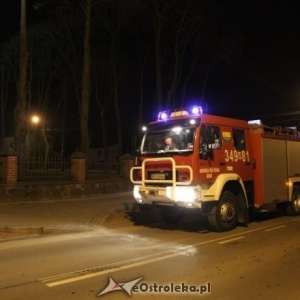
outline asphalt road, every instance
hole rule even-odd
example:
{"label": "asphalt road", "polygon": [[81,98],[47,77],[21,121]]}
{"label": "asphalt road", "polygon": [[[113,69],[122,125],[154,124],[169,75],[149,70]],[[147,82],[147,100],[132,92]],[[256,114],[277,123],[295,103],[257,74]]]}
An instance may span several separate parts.
{"label": "asphalt road", "polygon": [[[239,227],[232,231],[224,233],[217,233],[208,231],[203,220],[193,213],[185,217],[180,224],[172,226],[164,225],[155,211],[139,211],[133,204],[130,194],[124,193],[102,198],[54,202],[16,204],[1,204],[0,220],[10,221],[10,226],[17,225],[23,228],[40,226],[44,229],[42,233],[0,243],[0,291],[1,299],[172,299],[265,299],[298,299],[300,294],[298,285],[300,244],[299,240],[300,218],[271,215],[257,217],[246,227]],[[12,220],[13,213],[21,218]]]}

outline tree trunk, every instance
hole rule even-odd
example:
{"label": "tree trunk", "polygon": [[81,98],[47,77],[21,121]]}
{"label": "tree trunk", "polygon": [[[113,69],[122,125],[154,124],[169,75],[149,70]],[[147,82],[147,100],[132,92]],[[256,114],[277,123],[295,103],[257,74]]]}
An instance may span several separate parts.
{"label": "tree trunk", "polygon": [[90,38],[91,16],[91,10],[92,0],[87,0],[85,12],[86,14],[86,23],[84,43],[84,53],[82,75],[82,81],[81,98],[80,121],[81,143],[81,151],[86,154],[88,150],[90,145],[90,141],[88,125],[88,121],[90,100],[90,91],[91,87],[90,70]]}
{"label": "tree trunk", "polygon": [[0,150],[4,150],[5,134],[5,113],[7,101],[8,93],[8,76],[6,76],[6,80],[4,82],[4,67],[2,67],[1,74],[1,85],[2,89],[1,90],[1,144],[0,142],[1,147]]}
{"label": "tree trunk", "polygon": [[19,78],[17,86],[17,103],[15,109],[15,129],[16,149],[19,153],[20,157],[23,157],[24,155],[22,146],[24,143],[26,132],[27,124],[26,119],[27,89],[27,73],[28,63],[27,40],[26,15],[26,0],[21,0],[21,10],[20,33],[20,50],[19,73]]}
{"label": "tree trunk", "polygon": [[157,107],[157,111],[161,111],[163,103],[162,80],[162,71],[161,44],[162,24],[162,13],[159,12],[159,8],[157,8],[156,16],[154,18],[155,38],[155,53],[156,73],[156,95]]}
{"label": "tree trunk", "polygon": [[120,111],[119,102],[119,90],[118,79],[117,68],[116,55],[115,44],[113,41],[112,45],[111,56],[112,71],[113,89],[113,98],[115,109],[117,126],[118,146],[118,156],[121,156],[122,152],[122,128]]}

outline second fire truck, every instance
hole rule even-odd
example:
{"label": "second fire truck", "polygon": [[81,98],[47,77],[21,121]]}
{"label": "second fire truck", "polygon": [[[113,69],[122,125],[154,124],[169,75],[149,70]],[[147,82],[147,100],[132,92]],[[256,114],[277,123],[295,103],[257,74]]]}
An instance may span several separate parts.
{"label": "second fire truck", "polygon": [[[270,127],[266,126],[259,120],[249,122],[242,120],[203,114],[200,105],[186,108],[177,109],[160,112],[157,120],[149,124],[142,140],[139,156],[136,165],[130,170],[130,177],[133,184],[133,192],[136,202],[141,205],[156,205],[160,207],[163,219],[169,223],[176,223],[185,209],[196,209],[203,215],[207,217],[211,229],[218,231],[226,231],[235,228],[238,223],[248,223],[250,210],[271,210],[282,208],[290,215],[300,215],[300,136],[298,131],[292,128]],[[172,147],[167,147],[166,143],[172,142]]]}

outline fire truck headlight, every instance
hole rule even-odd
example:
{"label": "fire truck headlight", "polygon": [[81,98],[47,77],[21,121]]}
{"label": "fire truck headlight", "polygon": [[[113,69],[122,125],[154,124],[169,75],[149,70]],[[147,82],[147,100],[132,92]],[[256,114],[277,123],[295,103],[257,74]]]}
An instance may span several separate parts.
{"label": "fire truck headlight", "polygon": [[180,187],[179,189],[179,187],[175,189],[175,201],[193,202],[195,201],[196,195],[195,191],[194,190],[190,188]]}
{"label": "fire truck headlight", "polygon": [[139,191],[139,187],[137,184],[135,187],[134,185],[133,194],[133,195],[136,200],[141,199],[142,199],[141,195]]}

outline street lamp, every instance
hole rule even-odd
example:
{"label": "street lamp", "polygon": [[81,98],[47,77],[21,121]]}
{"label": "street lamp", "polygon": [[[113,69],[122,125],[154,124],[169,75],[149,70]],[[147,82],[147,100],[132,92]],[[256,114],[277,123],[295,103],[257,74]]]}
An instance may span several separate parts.
{"label": "street lamp", "polygon": [[40,122],[40,117],[36,115],[33,115],[31,118],[31,122],[36,125]]}

